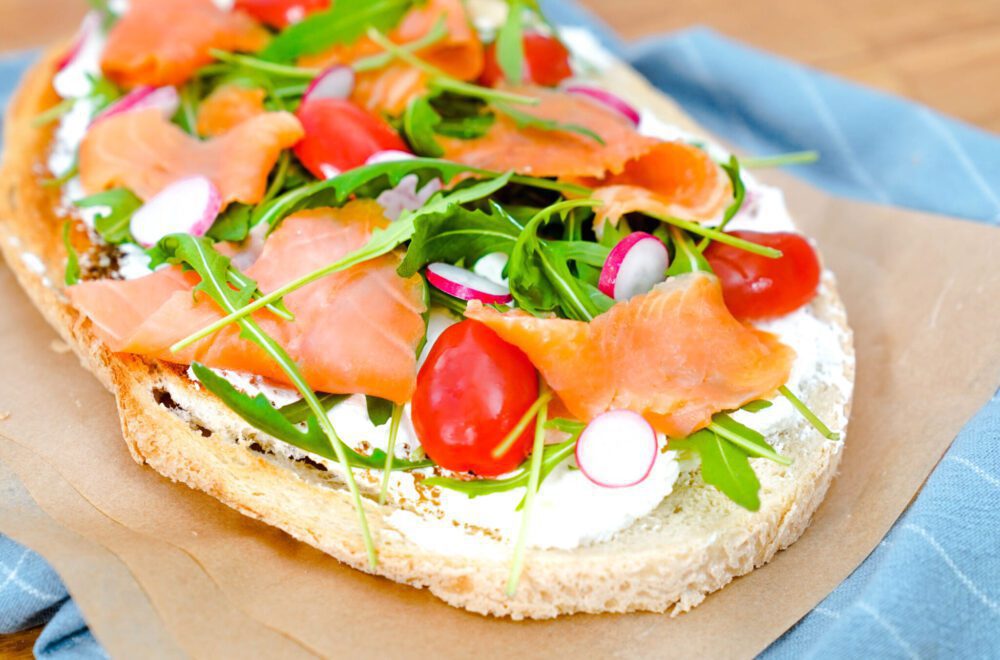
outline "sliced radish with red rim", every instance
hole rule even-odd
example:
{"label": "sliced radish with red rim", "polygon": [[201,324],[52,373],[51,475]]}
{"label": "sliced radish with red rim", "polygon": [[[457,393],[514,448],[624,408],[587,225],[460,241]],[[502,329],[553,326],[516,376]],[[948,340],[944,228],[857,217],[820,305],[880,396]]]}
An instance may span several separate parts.
{"label": "sliced radish with red rim", "polygon": [[209,230],[222,209],[222,197],[216,185],[205,176],[195,176],[172,183],[150,199],[134,213],[130,225],[131,233],[139,244],[149,248],[165,236],[176,233],[185,233],[196,236],[202,236]]}
{"label": "sliced radish with red rim", "polygon": [[603,89],[591,86],[583,85],[568,85],[563,89],[570,93],[586,96],[619,113],[629,120],[633,125],[638,126],[640,122],[640,115],[639,111],[627,102],[614,94]]}
{"label": "sliced radish with red rim", "polygon": [[57,61],[57,70],[61,72],[76,61],[89,41],[99,35],[101,20],[100,15],[96,12],[90,12],[85,17],[70,47],[61,58]]}
{"label": "sliced radish with red rim", "polygon": [[436,288],[451,296],[467,301],[477,300],[485,304],[506,304],[512,302],[513,298],[508,288],[491,281],[466,269],[444,263],[437,262],[428,265],[426,270],[428,282]]}
{"label": "sliced radish with red rim", "polygon": [[599,281],[599,290],[618,301],[624,301],[650,290],[657,284],[665,280],[670,261],[668,250],[661,240],[650,234],[643,232],[635,232],[622,239],[611,251],[602,269]]}
{"label": "sliced radish with red rim", "polygon": [[336,65],[324,70],[311,82],[303,96],[302,103],[317,99],[346,99],[350,97],[355,85],[355,73],[352,67],[341,65]]}
{"label": "sliced radish with red rim", "polygon": [[575,449],[576,462],[582,473],[591,481],[600,486],[610,488],[623,488],[637,485],[645,480],[652,471],[659,449],[656,434],[651,425],[639,414],[628,410],[615,410],[600,414],[591,421],[581,434]]}
{"label": "sliced radish with red rim", "polygon": [[166,119],[170,119],[178,110],[180,101],[177,90],[171,86],[159,87],[140,86],[134,89],[108,107],[94,118],[93,123],[99,122],[119,114],[135,110],[140,110],[150,108],[158,108]]}

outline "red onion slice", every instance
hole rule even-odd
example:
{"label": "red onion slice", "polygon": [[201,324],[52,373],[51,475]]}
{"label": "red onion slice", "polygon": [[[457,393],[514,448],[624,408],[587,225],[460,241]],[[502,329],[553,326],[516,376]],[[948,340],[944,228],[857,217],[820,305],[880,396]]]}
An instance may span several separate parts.
{"label": "red onion slice", "polygon": [[175,233],[185,233],[202,237],[211,227],[222,208],[222,198],[219,190],[211,180],[203,176],[194,176],[174,182],[155,195],[134,213],[130,225],[131,233],[139,244],[148,247],[155,245],[162,237]]}
{"label": "red onion slice", "polygon": [[584,85],[569,85],[563,89],[569,93],[578,94],[589,97],[610,108],[618,112],[628,119],[634,126],[638,126],[640,122],[640,115],[639,111],[627,102],[612,93],[600,88]]}
{"label": "red onion slice", "polygon": [[326,69],[315,78],[308,87],[302,98],[303,103],[316,99],[348,99],[353,91],[355,84],[355,73],[352,67],[341,65],[336,65]]}
{"label": "red onion slice", "polygon": [[465,301],[477,300],[487,304],[506,304],[514,301],[509,289],[465,269],[445,263],[437,262],[428,265],[426,270],[428,282],[435,287],[447,294]]}
{"label": "red onion slice", "polygon": [[161,110],[164,118],[169,119],[176,114],[180,102],[177,90],[173,87],[156,87],[142,86],[134,89],[105,109],[95,117],[92,123],[96,123],[122,113],[155,107]]}
{"label": "red onion slice", "polygon": [[622,239],[611,251],[602,269],[598,286],[602,292],[618,301],[628,300],[634,296],[647,292],[657,284],[665,280],[670,261],[668,250],[661,240],[645,232],[635,232]]}
{"label": "red onion slice", "polygon": [[575,451],[576,462],[582,473],[591,481],[600,486],[610,488],[623,488],[637,485],[645,480],[652,471],[659,449],[655,432],[651,425],[639,414],[628,410],[615,410],[600,414],[591,421],[580,435]]}

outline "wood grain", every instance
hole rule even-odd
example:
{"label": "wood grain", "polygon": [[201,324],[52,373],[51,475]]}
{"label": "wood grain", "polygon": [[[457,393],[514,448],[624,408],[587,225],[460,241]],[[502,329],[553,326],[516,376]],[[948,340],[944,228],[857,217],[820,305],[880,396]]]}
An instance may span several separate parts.
{"label": "wood grain", "polygon": [[[982,127],[1000,133],[1000,53],[1000,0],[821,0],[670,0],[581,0],[624,37],[632,39],[699,24],[707,25],[738,40],[896,94],[906,96]],[[43,46],[72,33],[86,9],[84,0],[0,0],[0,51]],[[38,629],[14,635],[0,636],[0,657],[29,658]]]}

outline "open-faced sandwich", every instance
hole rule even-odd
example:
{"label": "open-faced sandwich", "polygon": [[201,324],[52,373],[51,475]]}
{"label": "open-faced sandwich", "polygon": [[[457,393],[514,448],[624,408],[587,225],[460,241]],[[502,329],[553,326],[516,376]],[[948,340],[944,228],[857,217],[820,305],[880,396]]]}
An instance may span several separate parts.
{"label": "open-faced sandwich", "polygon": [[8,264],[40,310],[117,399],[125,439],[135,460],[278,528],[354,567],[429,590],[450,604],[487,614],[542,618],[577,612],[685,611],[739,575],[758,567],[801,535],[829,486],[841,455],[855,372],[851,336],[834,284],[811,243],[795,231],[779,191],[760,184],[586,33],[549,25],[532,0],[464,3],[458,0],[195,0],[99,2],[73,43],[50,54],[30,72],[8,114],[0,196],[0,243]]}

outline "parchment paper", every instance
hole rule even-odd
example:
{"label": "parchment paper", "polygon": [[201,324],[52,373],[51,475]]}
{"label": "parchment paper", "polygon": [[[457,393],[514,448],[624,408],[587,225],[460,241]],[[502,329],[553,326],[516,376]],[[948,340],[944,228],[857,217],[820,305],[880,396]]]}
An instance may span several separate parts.
{"label": "parchment paper", "polygon": [[264,525],[237,514],[207,496],[172,483],[132,461],[121,438],[113,399],[70,355],[52,350],[54,336],[0,264],[0,412],[11,412],[0,425],[0,530],[42,552],[62,575],[102,644],[116,657],[292,657],[318,655],[365,657],[479,656],[484,657],[596,656],[663,657],[677,656],[748,657],[758,653],[822,599],[864,559],[910,501],[964,422],[987,400],[1000,382],[1000,231],[977,225],[836,200],[782,177],[796,220],[818,241],[827,262],[837,273],[856,336],[858,363],[856,397],[841,472],[806,535],[768,565],[724,588],[690,613],[674,618],[654,614],[574,616],[546,622],[514,622],[484,618],[448,607],[426,593],[358,573]]}

